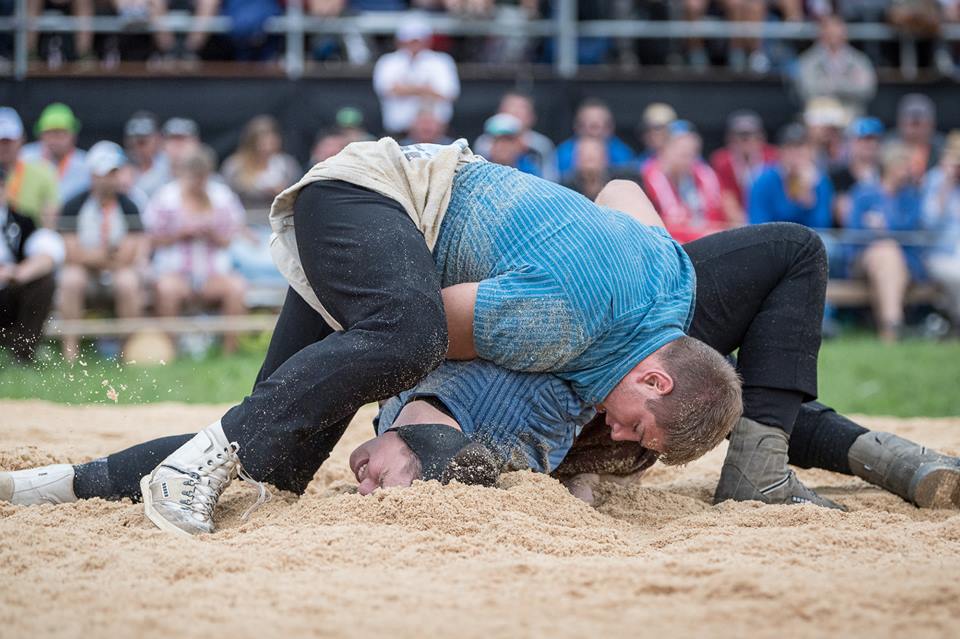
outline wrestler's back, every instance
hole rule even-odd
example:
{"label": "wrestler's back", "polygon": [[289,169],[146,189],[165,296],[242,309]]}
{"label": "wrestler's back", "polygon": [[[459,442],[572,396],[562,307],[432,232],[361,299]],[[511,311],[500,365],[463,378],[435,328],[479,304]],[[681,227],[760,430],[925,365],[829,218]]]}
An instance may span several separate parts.
{"label": "wrestler's back", "polygon": [[[625,214],[601,207],[569,189],[497,164],[482,162],[464,166],[456,175],[449,204],[433,254],[445,286],[466,282],[481,282],[474,328],[479,350],[487,341],[491,359],[516,370],[560,372],[595,368],[594,358],[610,358],[619,351],[634,355],[647,336],[637,334],[634,325],[644,322],[654,332],[669,328],[674,338],[683,331],[692,302],[693,268],[683,249],[661,229],[645,226]],[[584,355],[589,346],[596,356]]]}

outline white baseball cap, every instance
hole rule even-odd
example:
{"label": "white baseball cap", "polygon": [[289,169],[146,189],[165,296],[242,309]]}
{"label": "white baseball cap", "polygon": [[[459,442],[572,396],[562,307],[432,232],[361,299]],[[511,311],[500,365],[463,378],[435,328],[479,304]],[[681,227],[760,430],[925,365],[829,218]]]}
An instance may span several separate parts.
{"label": "white baseball cap", "polygon": [[113,142],[107,141],[101,141],[92,146],[89,150],[86,157],[86,164],[90,172],[94,175],[100,177],[107,175],[112,171],[121,168],[126,162],[126,157],[120,146]]}
{"label": "white baseball cap", "polygon": [[484,125],[484,132],[489,135],[494,137],[519,135],[522,131],[522,124],[520,120],[511,114],[503,113],[499,113],[487,119]]}
{"label": "white baseball cap", "polygon": [[0,107],[0,139],[11,140],[18,140],[22,139],[24,132],[22,121],[16,110],[10,107]]}
{"label": "white baseball cap", "polygon": [[407,42],[415,40],[424,40],[428,39],[432,36],[433,32],[431,25],[423,16],[415,13],[408,15],[402,19],[397,28],[396,35],[397,42]]}

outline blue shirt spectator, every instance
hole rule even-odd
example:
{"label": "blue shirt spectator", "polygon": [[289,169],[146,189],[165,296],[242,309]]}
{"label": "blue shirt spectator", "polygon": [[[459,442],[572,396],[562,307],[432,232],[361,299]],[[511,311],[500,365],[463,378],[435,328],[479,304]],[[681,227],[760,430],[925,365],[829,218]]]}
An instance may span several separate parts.
{"label": "blue shirt spectator", "polygon": [[944,305],[955,326],[960,326],[960,131],[954,131],[949,134],[939,165],[928,173],[924,183],[923,196],[923,220],[925,228],[935,233],[937,245],[926,254],[925,265],[930,278],[936,282],[944,292]]}
{"label": "blue shirt spectator", "polygon": [[956,135],[956,145],[955,157],[930,171],[925,179],[923,189],[923,220],[925,228],[936,232],[936,251],[940,252],[960,255],[960,135]]}
{"label": "blue shirt spectator", "polygon": [[577,112],[574,125],[575,136],[557,146],[557,169],[561,178],[568,174],[574,167],[577,143],[581,137],[601,138],[606,144],[609,166],[616,169],[633,164],[636,159],[635,153],[627,144],[614,135],[614,121],[610,108],[600,100],[590,99],[581,104]]}
{"label": "blue shirt spectator", "polygon": [[[610,137],[605,140],[610,167],[622,168],[634,163],[636,157],[632,149],[624,142],[616,137]],[[574,137],[563,142],[557,148],[557,168],[560,175],[566,175],[573,169],[578,139]]]}
{"label": "blue shirt spectator", "polygon": [[767,168],[757,179],[752,188],[749,200],[748,217],[751,224],[779,221],[793,222],[816,228],[827,228],[832,226],[831,207],[833,196],[833,188],[826,174],[819,172],[817,180],[813,188],[813,202],[798,201],[790,194],[787,182],[789,178],[777,164]]}
{"label": "blue shirt spectator", "polygon": [[816,167],[813,149],[806,127],[798,122],[785,127],[779,134],[779,160],[763,171],[754,181],[748,200],[748,220],[753,224],[776,221],[797,223],[814,228],[827,228],[832,226],[832,204],[834,192],[828,176]]}
{"label": "blue shirt spectator", "polygon": [[[884,231],[915,231],[921,229],[922,219],[922,200],[920,190],[911,183],[891,192],[880,182],[865,182],[856,186],[851,195],[851,211],[847,226],[852,229],[876,231],[879,238],[884,236]],[[911,275],[915,279],[923,279],[922,247],[906,244],[902,247]],[[855,260],[864,250],[864,245],[858,245],[851,250],[851,260]]]}
{"label": "blue shirt spectator", "polygon": [[520,120],[511,114],[499,113],[487,119],[484,126],[484,134],[489,142],[485,157],[492,162],[516,168],[521,171],[539,177],[543,177],[539,166],[526,147],[523,135],[523,126]]}

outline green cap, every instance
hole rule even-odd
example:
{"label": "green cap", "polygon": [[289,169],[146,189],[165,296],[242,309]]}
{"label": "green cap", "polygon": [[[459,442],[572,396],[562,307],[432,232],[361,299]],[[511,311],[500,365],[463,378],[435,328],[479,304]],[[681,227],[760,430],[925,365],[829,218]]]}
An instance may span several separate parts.
{"label": "green cap", "polygon": [[363,113],[358,109],[354,107],[343,107],[336,112],[336,122],[339,127],[346,128],[358,128],[362,126],[363,122]]}
{"label": "green cap", "polygon": [[80,124],[70,107],[62,103],[53,103],[45,107],[35,125],[35,132],[38,136],[46,131],[64,129],[77,133],[80,128]]}

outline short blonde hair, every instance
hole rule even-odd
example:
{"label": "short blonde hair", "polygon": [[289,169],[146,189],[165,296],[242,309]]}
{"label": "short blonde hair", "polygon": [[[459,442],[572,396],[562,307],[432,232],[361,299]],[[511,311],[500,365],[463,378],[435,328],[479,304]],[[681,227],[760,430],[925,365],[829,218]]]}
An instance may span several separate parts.
{"label": "short blonde hair", "polygon": [[661,351],[660,358],[665,370],[673,378],[673,390],[655,400],[647,400],[647,406],[665,433],[664,451],[660,456],[660,461],[668,465],[684,464],[699,458],[726,438],[742,414],[742,401],[741,382],[733,366],[724,356],[703,342],[692,337],[684,336],[670,343]]}

